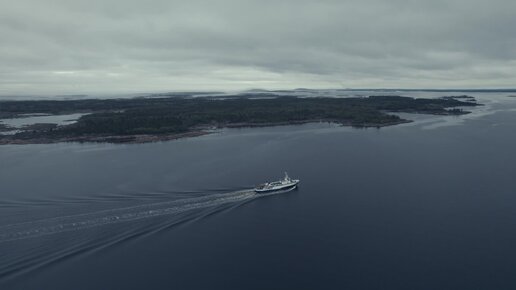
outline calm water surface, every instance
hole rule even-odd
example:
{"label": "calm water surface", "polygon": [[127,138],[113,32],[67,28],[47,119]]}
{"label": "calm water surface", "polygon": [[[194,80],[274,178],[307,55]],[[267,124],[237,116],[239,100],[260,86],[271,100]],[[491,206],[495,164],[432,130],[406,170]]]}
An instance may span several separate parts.
{"label": "calm water surface", "polygon": [[[0,289],[516,289],[516,185],[514,176],[516,171],[516,99],[494,94],[473,95],[486,105],[463,117],[410,115],[417,122],[380,129],[353,129],[325,123],[266,128],[224,130],[217,134],[169,142],[135,145],[83,144],[0,146]],[[293,177],[301,179],[299,190],[260,197],[249,190],[256,184],[281,177],[285,169]]]}
{"label": "calm water surface", "polygon": [[22,131],[23,127],[39,123],[52,123],[58,125],[67,125],[75,123],[81,116],[86,115],[86,113],[74,113],[76,114],[56,115],[35,114],[37,115],[26,114],[29,116],[25,116],[18,118],[0,119],[0,125],[5,125],[10,128],[13,128],[13,130],[5,131],[0,131],[0,134],[10,135],[15,134]]}

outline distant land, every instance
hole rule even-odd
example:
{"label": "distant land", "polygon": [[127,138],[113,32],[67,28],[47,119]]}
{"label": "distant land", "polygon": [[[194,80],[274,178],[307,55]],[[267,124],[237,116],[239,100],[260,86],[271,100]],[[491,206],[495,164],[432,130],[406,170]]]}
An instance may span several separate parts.
{"label": "distant land", "polygon": [[[249,127],[297,124],[312,122],[332,122],[355,127],[380,127],[412,122],[390,113],[398,112],[443,115],[458,115],[470,113],[461,108],[481,105],[472,97],[465,95],[429,99],[398,96],[378,96],[341,98],[284,96],[271,91],[259,92],[249,92],[231,95],[205,95],[196,98],[186,93],[163,94],[126,99],[41,100],[0,101],[0,119],[17,118],[38,114],[58,115],[84,113],[75,123],[67,125],[47,124],[35,124],[25,127],[16,134],[8,135],[0,135],[0,144],[21,144],[73,142],[139,143],[161,141],[207,134],[218,128],[227,127]],[[0,132],[12,129],[0,123]]]}
{"label": "distant land", "polygon": [[159,92],[149,93],[151,92],[129,93],[104,93],[82,94],[36,95],[24,94],[26,95],[0,94],[0,100],[75,100],[98,99],[126,99],[138,97],[181,97],[196,96],[200,97],[204,96],[246,94],[248,93],[279,94],[295,95],[297,93],[310,93],[314,94],[328,92],[371,93],[368,95],[379,95],[383,94],[396,95],[400,93],[421,92],[448,93],[460,94],[479,93],[516,93],[516,88],[494,88],[488,89],[484,88],[476,89],[430,89],[398,88],[379,88],[375,89],[367,88],[343,88],[325,89],[303,88],[298,88],[294,89],[277,89],[273,90],[259,89],[253,89],[233,91],[181,91]]}

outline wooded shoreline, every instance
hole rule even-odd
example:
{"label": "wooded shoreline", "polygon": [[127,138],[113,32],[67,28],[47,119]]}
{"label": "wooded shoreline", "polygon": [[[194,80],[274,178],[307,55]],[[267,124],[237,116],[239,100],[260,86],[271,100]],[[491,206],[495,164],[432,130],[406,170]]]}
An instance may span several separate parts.
{"label": "wooded shoreline", "polygon": [[256,98],[252,95],[244,94],[221,98],[215,97],[192,98],[176,97],[144,98],[106,100],[93,99],[89,100],[51,101],[8,101],[0,102],[0,118],[11,118],[22,117],[27,114],[52,114],[89,113],[80,118],[76,123],[62,126],[53,126],[49,124],[29,127],[13,135],[0,135],[0,145],[9,144],[35,144],[65,142],[141,143],[163,141],[209,134],[216,128],[257,127],[301,124],[313,122],[330,122],[352,127],[382,127],[411,122],[391,113],[397,112],[442,115],[460,115],[469,113],[461,108],[481,105],[472,98],[462,96],[433,99],[420,99],[398,96],[372,96],[364,98],[328,98],[324,97],[308,98],[286,97],[272,94],[264,98]]}

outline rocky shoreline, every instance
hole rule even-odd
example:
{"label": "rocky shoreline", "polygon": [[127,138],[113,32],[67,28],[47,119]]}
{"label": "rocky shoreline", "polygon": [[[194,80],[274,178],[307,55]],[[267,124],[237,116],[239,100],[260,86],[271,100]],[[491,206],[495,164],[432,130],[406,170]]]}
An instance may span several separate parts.
{"label": "rocky shoreline", "polygon": [[70,137],[64,137],[52,138],[46,137],[24,138],[20,138],[5,136],[0,136],[0,145],[17,145],[40,144],[67,143],[102,143],[125,144],[136,144],[156,142],[175,140],[181,138],[196,137],[212,133],[205,131],[194,131],[190,132],[174,134],[152,135],[148,134],[130,135],[119,135],[97,136],[92,135],[88,136]]}
{"label": "rocky shoreline", "polygon": [[332,123],[339,124],[343,126],[351,126],[357,128],[378,128],[413,122],[414,121],[401,119],[395,122],[383,123],[372,123],[354,124],[350,122],[346,122],[330,119],[320,119],[316,120],[312,120],[268,123],[242,123],[220,124],[216,126],[200,126],[191,131],[183,133],[165,134],[154,134],[116,135],[92,135],[61,137],[30,137],[22,138],[12,135],[0,135],[0,145],[44,144],[63,143],[102,143],[125,144],[137,144],[168,141],[185,138],[196,137],[214,133],[216,129],[229,128],[251,128],[294,125],[299,125],[311,123]]}
{"label": "rocky shoreline", "polygon": [[218,126],[218,128],[245,128],[266,127],[277,126],[300,125],[310,123],[332,123],[339,124],[343,126],[349,126],[359,128],[377,128],[396,125],[401,124],[413,122],[414,121],[402,119],[396,121],[383,123],[363,123],[359,124],[351,122],[342,121],[334,119],[310,119],[312,120],[294,121],[283,122],[265,123],[234,123],[226,124]]}
{"label": "rocky shoreline", "polygon": [[[462,108],[482,105],[475,102],[474,98],[469,96],[450,96],[437,99],[418,99],[400,96],[370,96],[366,98],[300,98],[250,99],[242,95],[238,95],[226,100],[211,99],[165,98],[157,99],[91,100],[7,102],[1,102],[0,113],[21,116],[40,114],[59,115],[64,112],[89,112],[70,124],[57,124],[40,122],[14,128],[0,124],[0,145],[15,144],[43,144],[67,142],[123,143],[130,144],[166,141],[210,134],[221,128],[246,128],[294,125],[324,122],[359,128],[378,128],[412,122],[396,115],[396,113],[407,113],[441,115],[461,115],[469,113]],[[10,134],[15,129],[19,131]]]}

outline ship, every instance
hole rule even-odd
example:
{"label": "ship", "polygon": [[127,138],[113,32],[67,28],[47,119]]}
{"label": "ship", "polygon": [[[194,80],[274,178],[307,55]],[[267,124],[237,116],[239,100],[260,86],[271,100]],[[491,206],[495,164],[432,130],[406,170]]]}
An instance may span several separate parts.
{"label": "ship", "polygon": [[260,185],[253,189],[257,193],[267,193],[284,190],[296,188],[298,183],[301,181],[297,179],[291,179],[288,175],[286,171],[285,173],[285,177],[281,180],[265,183]]}

